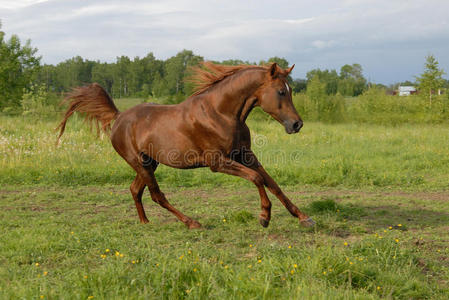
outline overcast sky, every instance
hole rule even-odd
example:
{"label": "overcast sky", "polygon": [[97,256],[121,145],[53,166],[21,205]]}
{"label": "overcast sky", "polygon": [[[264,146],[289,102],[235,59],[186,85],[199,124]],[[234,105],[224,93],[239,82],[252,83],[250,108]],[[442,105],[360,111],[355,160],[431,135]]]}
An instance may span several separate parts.
{"label": "overcast sky", "polygon": [[333,68],[338,70],[343,64],[360,63],[367,78],[378,83],[390,83],[412,79],[423,71],[425,56],[431,53],[435,55],[442,68],[449,72],[449,0],[327,0],[310,1],[220,0],[185,1],[177,0],[150,1],[78,0],[0,0],[0,17],[3,31],[9,36],[14,33],[24,40],[29,38],[38,49],[44,63],[54,64],[77,55],[90,59],[112,62],[118,55],[143,56],[152,51],[157,58],[165,59],[184,49],[192,50],[197,54],[212,60],[239,59],[257,62],[273,56],[285,57],[290,63],[296,63],[293,77],[305,77],[306,72],[315,68]]}

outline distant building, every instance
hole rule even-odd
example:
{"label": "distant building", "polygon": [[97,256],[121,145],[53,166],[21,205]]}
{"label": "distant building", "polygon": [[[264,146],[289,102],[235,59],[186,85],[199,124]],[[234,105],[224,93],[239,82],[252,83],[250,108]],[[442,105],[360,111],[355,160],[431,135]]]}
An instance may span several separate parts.
{"label": "distant building", "polygon": [[417,92],[416,88],[412,86],[399,86],[398,91],[399,96],[408,96],[414,94],[418,93]]}

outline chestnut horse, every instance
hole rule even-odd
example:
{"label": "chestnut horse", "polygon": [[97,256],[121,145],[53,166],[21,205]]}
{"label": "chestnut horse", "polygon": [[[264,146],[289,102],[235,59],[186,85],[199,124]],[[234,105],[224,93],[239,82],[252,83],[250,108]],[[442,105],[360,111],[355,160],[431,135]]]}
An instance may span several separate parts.
{"label": "chestnut horse", "polygon": [[293,216],[298,218],[303,226],[312,226],[316,223],[294,205],[264,169],[251,150],[251,141],[250,132],[245,122],[248,115],[255,106],[259,106],[267,113],[284,126],[287,133],[298,133],[303,123],[292,102],[292,91],[287,82],[287,77],[295,65],[285,70],[274,63],[269,66],[225,66],[206,62],[194,69],[192,81],[196,83],[196,89],[193,95],[177,105],[161,105],[144,103],[131,108],[123,112],[119,112],[111,98],[101,86],[95,83],[85,87],[75,88],[66,98],[70,105],[60,125],[59,139],[64,132],[67,120],[76,111],[85,114],[87,119],[96,123],[98,129],[101,124],[103,130],[110,133],[111,142],[116,151],[137,173],[130,189],[141,223],[148,223],[142,202],[142,195],[146,185],[149,189],[152,200],[171,212],[189,228],[201,228],[200,223],[183,214],[171,205],[160,190],[154,174],[159,163],[172,167],[183,169],[209,167],[212,172],[219,172],[244,178],[255,184],[259,192],[261,202],[260,225],[268,227],[271,216],[271,203],[265,190],[265,186],[275,195]]}

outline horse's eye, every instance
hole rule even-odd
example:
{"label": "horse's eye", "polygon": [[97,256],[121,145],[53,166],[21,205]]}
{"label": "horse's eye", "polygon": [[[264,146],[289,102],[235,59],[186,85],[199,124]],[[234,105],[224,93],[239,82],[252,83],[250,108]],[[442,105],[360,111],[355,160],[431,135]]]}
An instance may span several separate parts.
{"label": "horse's eye", "polygon": [[285,94],[285,90],[279,90],[278,93],[280,96],[285,96],[286,92]]}

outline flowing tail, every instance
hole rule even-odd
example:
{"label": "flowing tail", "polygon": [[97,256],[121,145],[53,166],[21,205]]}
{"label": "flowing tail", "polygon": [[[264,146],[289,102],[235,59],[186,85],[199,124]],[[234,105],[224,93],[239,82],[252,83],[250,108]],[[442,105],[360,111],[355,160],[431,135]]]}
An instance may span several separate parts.
{"label": "flowing tail", "polygon": [[111,128],[111,122],[115,120],[119,115],[119,111],[111,98],[105,90],[97,83],[92,84],[87,86],[74,88],[66,97],[62,103],[68,102],[69,106],[63,119],[56,129],[56,130],[61,129],[57,141],[57,145],[60,138],[63,134],[68,120],[75,111],[85,114],[85,119],[90,122],[94,122],[99,132],[101,123],[101,129],[108,134]]}

